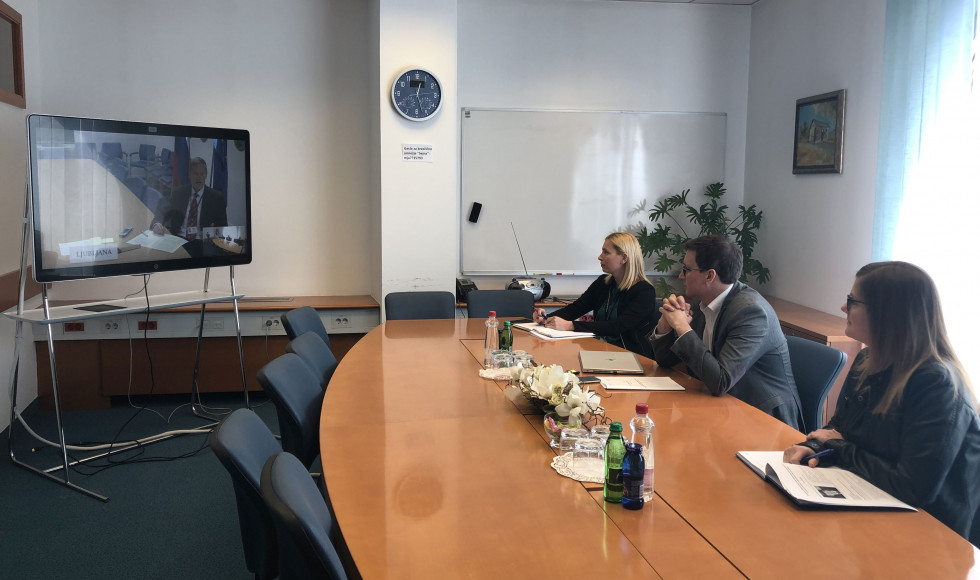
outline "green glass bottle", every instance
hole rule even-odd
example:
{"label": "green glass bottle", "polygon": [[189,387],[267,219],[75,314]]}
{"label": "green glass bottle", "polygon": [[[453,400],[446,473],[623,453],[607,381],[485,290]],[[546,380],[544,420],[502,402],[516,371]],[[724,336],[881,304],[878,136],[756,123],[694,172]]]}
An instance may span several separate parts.
{"label": "green glass bottle", "polygon": [[610,426],[610,432],[605,449],[605,477],[603,495],[605,501],[615,503],[622,503],[623,489],[622,464],[626,451],[622,436],[622,424],[614,421]]}
{"label": "green glass bottle", "polygon": [[503,330],[502,330],[499,341],[499,349],[507,351],[512,351],[513,347],[513,331],[510,321],[505,321]]}

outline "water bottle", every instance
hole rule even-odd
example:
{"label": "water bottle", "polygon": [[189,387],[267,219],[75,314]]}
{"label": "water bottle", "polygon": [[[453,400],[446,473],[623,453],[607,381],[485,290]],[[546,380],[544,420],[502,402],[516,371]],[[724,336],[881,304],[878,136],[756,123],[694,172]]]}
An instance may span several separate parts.
{"label": "water bottle", "polygon": [[622,504],[625,509],[637,510],[642,508],[645,500],[644,494],[645,468],[642,452],[643,448],[640,444],[632,443],[625,444],[626,452],[622,466],[622,475],[623,483]]}
{"label": "water bottle", "polygon": [[622,424],[614,421],[610,426],[610,434],[605,446],[605,475],[603,493],[604,500],[613,503],[621,503],[623,495],[622,463],[626,452],[622,436]]}
{"label": "water bottle", "polygon": [[513,342],[513,333],[511,323],[510,321],[505,321],[503,330],[500,336],[499,346],[501,350],[512,352]]}
{"label": "water bottle", "polygon": [[488,369],[493,368],[492,352],[498,349],[498,329],[499,325],[496,316],[496,311],[489,311],[489,317],[486,323],[486,331],[484,348],[485,352],[484,361],[484,367]]}
{"label": "water bottle", "polygon": [[641,445],[645,469],[643,477],[643,499],[648,502],[652,501],[654,493],[654,446],[653,437],[654,423],[648,414],[648,405],[644,403],[638,403],[635,408],[636,414],[630,422],[632,431],[631,442]]}

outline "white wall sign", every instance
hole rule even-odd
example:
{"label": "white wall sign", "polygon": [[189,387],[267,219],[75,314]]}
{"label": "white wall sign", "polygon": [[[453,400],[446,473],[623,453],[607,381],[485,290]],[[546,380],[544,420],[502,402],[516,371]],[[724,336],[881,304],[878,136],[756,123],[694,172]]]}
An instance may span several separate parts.
{"label": "white wall sign", "polygon": [[404,162],[420,162],[433,163],[433,145],[415,144],[402,144],[402,158]]}

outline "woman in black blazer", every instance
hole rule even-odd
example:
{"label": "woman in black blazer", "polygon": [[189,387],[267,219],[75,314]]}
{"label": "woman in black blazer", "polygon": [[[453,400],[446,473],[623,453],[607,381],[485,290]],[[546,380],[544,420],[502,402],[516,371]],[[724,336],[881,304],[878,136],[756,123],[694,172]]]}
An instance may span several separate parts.
{"label": "woman in black blazer", "polygon": [[[659,317],[655,289],[645,276],[642,252],[636,238],[629,233],[617,232],[606,236],[598,259],[603,272],[576,301],[549,315],[542,309],[537,309],[534,314],[535,321],[550,328],[594,333],[597,338],[645,356],[652,356],[651,347],[645,337],[655,326]],[[585,321],[577,319],[590,312],[593,319]]]}

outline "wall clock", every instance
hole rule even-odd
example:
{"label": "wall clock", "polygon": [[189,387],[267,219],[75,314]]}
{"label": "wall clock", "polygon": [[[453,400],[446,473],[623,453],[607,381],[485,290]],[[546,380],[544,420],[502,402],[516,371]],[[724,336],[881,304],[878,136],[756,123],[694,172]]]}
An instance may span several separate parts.
{"label": "wall clock", "polygon": [[394,107],[405,118],[412,121],[423,121],[433,117],[440,108],[442,103],[442,87],[435,75],[425,69],[411,68],[400,73],[393,82],[391,90],[391,99]]}

